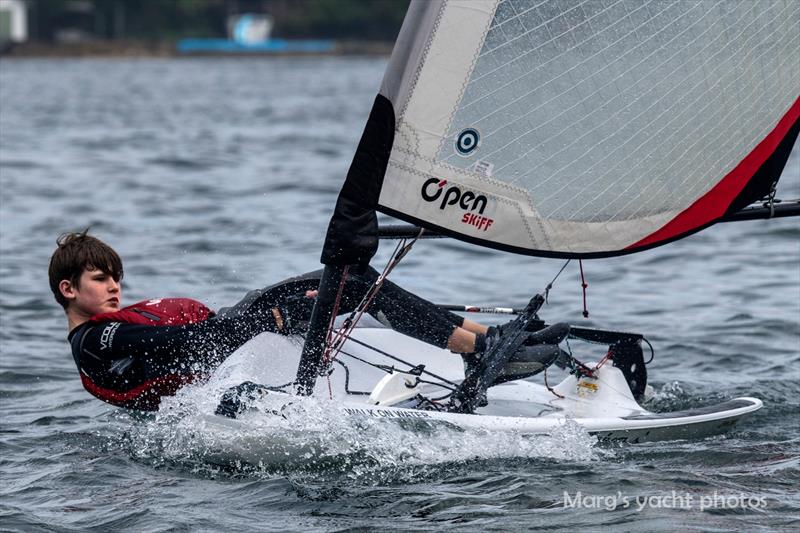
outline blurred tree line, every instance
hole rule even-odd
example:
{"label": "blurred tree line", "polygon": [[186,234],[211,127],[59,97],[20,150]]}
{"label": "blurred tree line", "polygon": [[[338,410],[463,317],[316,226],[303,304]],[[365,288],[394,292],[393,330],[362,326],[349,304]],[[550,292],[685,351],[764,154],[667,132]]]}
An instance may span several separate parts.
{"label": "blurred tree line", "polygon": [[244,13],[266,13],[274,18],[273,36],[285,38],[321,38],[393,41],[401,25],[409,0],[28,0],[30,34],[33,39],[43,40],[130,39],[170,40],[185,37],[212,37],[223,38],[227,36],[227,20],[229,16]]}

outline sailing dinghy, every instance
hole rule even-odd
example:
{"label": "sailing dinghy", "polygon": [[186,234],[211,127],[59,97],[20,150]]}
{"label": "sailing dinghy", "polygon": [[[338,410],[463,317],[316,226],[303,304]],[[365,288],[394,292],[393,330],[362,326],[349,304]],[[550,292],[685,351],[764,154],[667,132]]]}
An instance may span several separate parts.
{"label": "sailing dinghy", "polygon": [[[242,436],[253,417],[291,418],[291,407],[310,395],[333,398],[344,416],[380,420],[412,427],[438,425],[463,429],[508,430],[528,434],[548,433],[570,418],[595,435],[637,441],[708,436],[721,432],[763,405],[757,398],[737,398],[717,405],[673,413],[651,413],[638,404],[647,388],[641,335],[572,327],[571,337],[609,346],[597,361],[562,360],[573,372],[555,387],[521,380],[490,387],[496,370],[521,331],[546,327],[538,315],[540,296],[518,313],[504,348],[489,352],[487,365],[469,387],[458,357],[381,328],[353,328],[353,316],[336,332],[332,324],[337,290],[350,271],[370,263],[380,239],[377,211],[414,225],[411,229],[384,232],[384,236],[447,236],[480,246],[522,255],[579,260],[630,254],[669,243],[724,220],[799,214],[798,202],[778,204],[773,192],[800,130],[800,3],[793,0],[762,2],[732,0],[567,2],[558,0],[412,0],[353,161],[337,201],[321,255],[325,270],[292,390],[247,385],[233,390],[234,396],[208,421]],[[387,273],[408,250],[413,241],[400,245]],[[259,445],[246,442],[239,451],[253,450]]]}
{"label": "sailing dinghy", "polygon": [[[434,431],[512,432],[521,436],[547,435],[560,430],[567,424],[578,424],[587,432],[603,440],[623,440],[631,443],[679,439],[697,439],[726,432],[747,415],[763,407],[759,398],[742,397],[701,408],[653,414],[638,403],[653,392],[646,385],[646,365],[631,363],[641,360],[640,335],[573,327],[571,345],[583,340],[591,342],[589,350],[616,336],[619,357],[615,360],[584,361],[587,372],[573,372],[559,382],[548,384],[526,380],[509,381],[487,389],[487,404],[467,414],[446,410],[447,398],[464,378],[463,365],[456,355],[388,329],[371,325],[354,329],[341,351],[331,373],[317,382],[311,399],[257,383],[279,383],[275,366],[265,367],[262,353],[279,351],[286,369],[300,359],[300,347],[275,334],[264,333],[218,370],[224,383],[228,369],[237,373],[241,359],[252,361],[248,381],[227,391],[213,414],[202,415],[201,420],[214,436],[213,457],[222,462],[243,461],[255,464],[277,464],[300,459],[308,453],[322,452],[330,443],[330,423],[368,430],[378,424],[424,434]],[[425,367],[413,366],[416,361]]]}

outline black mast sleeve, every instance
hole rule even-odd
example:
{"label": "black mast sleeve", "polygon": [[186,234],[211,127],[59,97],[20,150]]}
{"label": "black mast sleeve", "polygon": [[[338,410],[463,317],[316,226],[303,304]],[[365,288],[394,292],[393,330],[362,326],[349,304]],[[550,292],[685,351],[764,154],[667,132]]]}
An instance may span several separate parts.
{"label": "black mast sleeve", "polygon": [[376,98],[344,184],[340,192],[328,229],[320,261],[326,265],[353,265],[366,266],[377,251],[378,245],[378,229],[376,209],[394,138],[395,120],[393,106],[387,98],[379,94]]}
{"label": "black mast sleeve", "polygon": [[338,198],[328,229],[321,256],[321,262],[326,265],[323,272],[296,378],[297,392],[302,395],[312,394],[316,378],[319,374],[337,289],[342,279],[345,265],[352,265],[361,270],[365,269],[376,252],[379,244],[376,209],[394,138],[395,118],[392,103],[379,93],[375,100],[359,144]]}

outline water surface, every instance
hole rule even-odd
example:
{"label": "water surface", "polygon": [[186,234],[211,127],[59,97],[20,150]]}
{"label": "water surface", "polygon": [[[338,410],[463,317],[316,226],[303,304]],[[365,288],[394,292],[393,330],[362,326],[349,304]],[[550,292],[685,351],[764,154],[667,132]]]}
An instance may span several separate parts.
{"label": "water surface", "polygon": [[[572,263],[558,281],[543,314],[548,320],[637,331],[646,334],[657,350],[649,371],[657,394],[648,407],[679,410],[745,394],[762,398],[767,405],[729,436],[696,441],[630,445],[599,444],[578,430],[539,440],[510,435],[436,435],[422,440],[404,435],[334,433],[353,453],[320,468],[221,468],[203,459],[168,422],[131,416],[93,399],[82,389],[65,340],[66,323],[47,286],[46,267],[58,233],[92,227],[93,233],[112,244],[125,258],[125,301],[162,296],[190,296],[217,307],[236,302],[246,291],[318,267],[319,250],[332,209],[383,72],[385,60],[345,58],[305,59],[3,60],[0,66],[0,436],[0,527],[20,531],[127,530],[345,530],[383,526],[401,530],[476,530],[576,529],[733,531],[790,529],[800,517],[800,438],[797,387],[800,358],[800,229],[796,219],[723,224],[676,243],[633,256],[585,262],[590,320],[583,319],[579,272]],[[454,242],[424,241],[395,272],[392,279],[434,301],[521,306],[556,274],[562,262],[502,254]],[[692,507],[608,505],[608,497],[665,497],[673,493],[697,497]],[[778,196],[800,198],[800,159],[794,152]],[[756,498],[754,506],[700,508],[700,498],[716,496]],[[589,504],[565,509],[565,492],[573,499],[579,490]],[[383,245],[375,264],[385,262],[390,249]]]}

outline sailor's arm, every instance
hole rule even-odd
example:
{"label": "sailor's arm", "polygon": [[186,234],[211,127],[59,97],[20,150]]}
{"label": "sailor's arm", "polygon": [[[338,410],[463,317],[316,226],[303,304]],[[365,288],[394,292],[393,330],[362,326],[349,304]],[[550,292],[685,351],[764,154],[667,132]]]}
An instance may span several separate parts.
{"label": "sailor's arm", "polygon": [[78,351],[81,359],[90,358],[102,361],[109,361],[127,357],[158,359],[164,357],[174,357],[179,351],[183,349],[189,336],[188,328],[193,326],[154,326],[134,324],[119,322],[109,322],[96,325],[88,325],[72,340],[73,346],[73,352]]}

